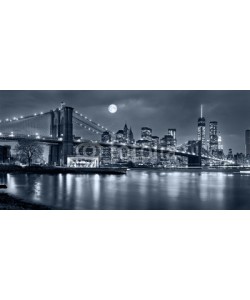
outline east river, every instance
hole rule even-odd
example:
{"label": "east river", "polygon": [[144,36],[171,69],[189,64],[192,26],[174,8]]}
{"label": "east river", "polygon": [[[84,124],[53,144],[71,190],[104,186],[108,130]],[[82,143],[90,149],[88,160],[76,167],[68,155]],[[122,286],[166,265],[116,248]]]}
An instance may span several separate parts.
{"label": "east river", "polygon": [[9,186],[6,192],[26,201],[45,204],[55,208],[64,209],[142,209],[140,210],[153,209],[250,209],[250,176],[233,173],[213,172],[186,171],[142,170],[131,170],[125,175],[99,175],[95,174],[77,175],[72,174],[60,175],[22,174],[0,174],[0,183],[5,183]]}

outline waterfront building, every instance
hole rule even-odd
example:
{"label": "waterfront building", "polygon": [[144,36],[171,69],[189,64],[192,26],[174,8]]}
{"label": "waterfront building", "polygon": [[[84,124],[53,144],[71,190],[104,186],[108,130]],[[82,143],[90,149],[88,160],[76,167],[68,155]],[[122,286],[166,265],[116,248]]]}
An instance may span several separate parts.
{"label": "waterfront building", "polygon": [[244,166],[245,160],[245,155],[242,153],[236,153],[234,156],[234,160],[236,165],[243,166]]}
{"label": "waterfront building", "polygon": [[115,147],[111,147],[111,164],[113,164],[117,163],[120,159],[120,152],[119,148],[114,146]]}
{"label": "waterfront building", "polygon": [[202,143],[202,148],[206,148],[206,129],[205,131],[206,125],[205,118],[203,116],[203,108],[201,104],[201,115],[199,119],[198,120],[198,141],[201,141]]}
{"label": "waterfront building", "polygon": [[245,154],[246,156],[250,156],[250,130],[246,130],[245,133]]}
{"label": "waterfront building", "polygon": [[111,164],[112,160],[112,147],[108,146],[102,146],[101,149],[101,164],[103,165],[107,165]]}
{"label": "waterfront building", "polygon": [[68,156],[67,159],[67,165],[68,167],[81,168],[96,168],[100,166],[99,161],[99,156],[89,157],[84,157],[80,155],[76,155],[78,156]]}

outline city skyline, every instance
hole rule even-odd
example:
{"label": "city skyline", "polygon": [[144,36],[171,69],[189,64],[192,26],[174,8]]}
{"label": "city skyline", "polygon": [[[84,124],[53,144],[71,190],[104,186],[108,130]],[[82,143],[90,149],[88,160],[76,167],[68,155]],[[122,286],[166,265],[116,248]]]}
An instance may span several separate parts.
{"label": "city skyline", "polygon": [[[152,135],[162,137],[168,134],[168,128],[176,128],[178,145],[188,140],[197,139],[197,121],[200,116],[200,105],[203,104],[203,115],[206,120],[206,141],[209,137],[209,123],[212,121],[218,121],[218,130],[221,134],[223,140],[224,152],[227,153],[229,148],[232,148],[234,153],[239,152],[245,152],[245,130],[250,128],[248,124],[247,112],[250,108],[250,104],[247,100],[250,96],[250,92],[246,91],[0,91],[0,97],[1,109],[0,118],[10,117],[14,117],[13,108],[18,109],[19,115],[45,110],[49,107],[58,107],[59,101],[65,101],[67,105],[74,106],[78,109],[85,112],[88,116],[98,120],[114,132],[124,127],[125,122],[131,126],[136,140],[140,138],[140,133],[141,127],[147,127],[152,128]],[[108,106],[113,103],[118,107],[117,113],[113,114],[109,113]]]}

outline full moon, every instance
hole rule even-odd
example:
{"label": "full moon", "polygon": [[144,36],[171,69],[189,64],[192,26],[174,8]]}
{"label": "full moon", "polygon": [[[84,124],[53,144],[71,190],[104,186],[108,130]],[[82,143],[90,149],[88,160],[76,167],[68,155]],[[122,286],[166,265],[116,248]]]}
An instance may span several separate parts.
{"label": "full moon", "polygon": [[117,111],[117,106],[115,104],[111,104],[108,108],[109,112],[112,113],[116,113]]}

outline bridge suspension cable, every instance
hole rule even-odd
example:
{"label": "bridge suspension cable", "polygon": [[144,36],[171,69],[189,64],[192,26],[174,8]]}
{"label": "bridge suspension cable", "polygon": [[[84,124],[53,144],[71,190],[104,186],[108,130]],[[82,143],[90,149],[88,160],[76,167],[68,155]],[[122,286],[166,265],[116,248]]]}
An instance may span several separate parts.
{"label": "bridge suspension cable", "polygon": [[115,134],[116,133],[110,130],[106,127],[100,124],[95,122],[91,119],[75,110],[74,112],[75,116],[73,117],[77,118],[78,121],[84,125],[82,126],[86,126],[94,128],[95,130],[101,133],[103,133],[105,131],[111,132],[109,133],[114,136]]}
{"label": "bridge suspension cable", "polygon": [[[2,134],[21,135],[19,134],[26,135],[44,135],[49,136],[49,123],[50,112],[41,112],[38,114],[36,113],[32,115],[9,118],[6,118],[4,121],[0,120],[0,133]],[[45,120],[48,121],[48,122],[45,122]]]}
{"label": "bridge suspension cable", "polygon": [[74,117],[73,118],[73,123],[77,125],[83,129],[92,131],[93,132],[97,134],[101,134],[104,132],[98,128],[95,127],[90,125],[89,123],[79,119],[80,118]]}

